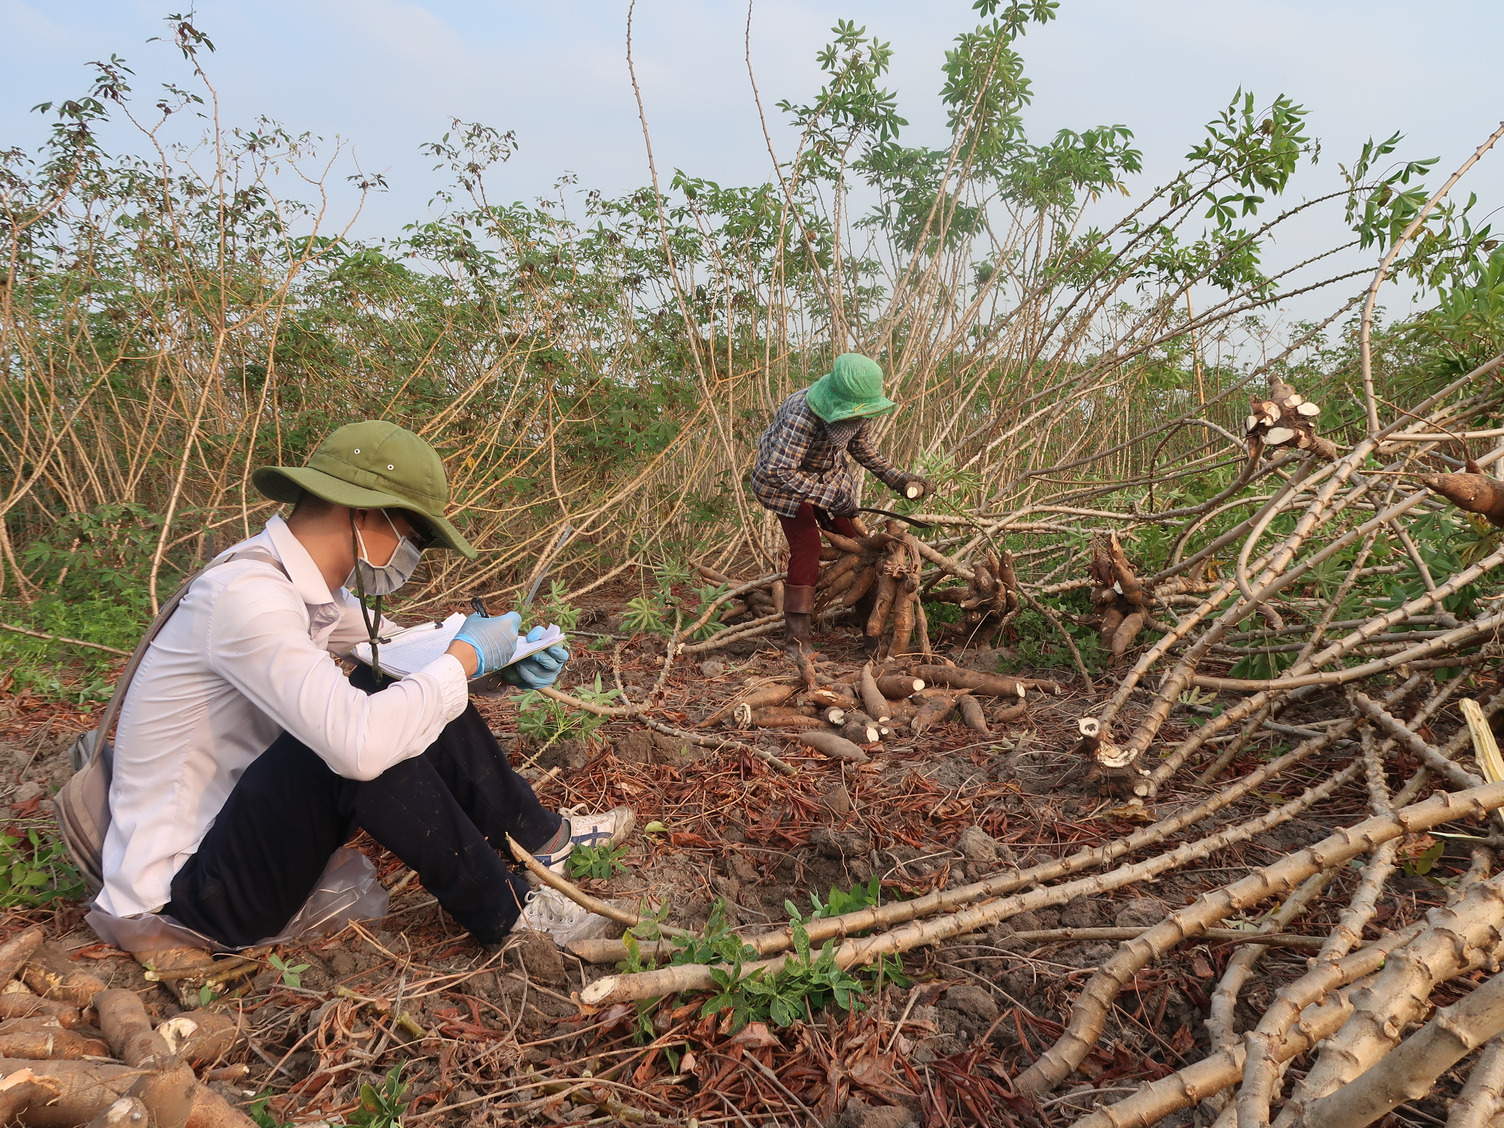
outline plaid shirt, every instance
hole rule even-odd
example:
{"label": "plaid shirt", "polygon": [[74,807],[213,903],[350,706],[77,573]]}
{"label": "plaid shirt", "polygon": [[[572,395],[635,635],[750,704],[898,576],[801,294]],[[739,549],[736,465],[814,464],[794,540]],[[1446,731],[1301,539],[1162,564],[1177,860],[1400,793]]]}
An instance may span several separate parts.
{"label": "plaid shirt", "polygon": [[757,455],[751,474],[752,491],[759,503],[780,516],[793,518],[805,501],[838,514],[849,513],[855,506],[855,483],[852,468],[844,456],[847,452],[891,488],[898,489],[908,476],[882,456],[867,438],[869,420],[863,419],[846,437],[839,433],[847,429],[836,424],[837,435],[806,405],[806,391],[800,390],[786,399],[759,440]]}

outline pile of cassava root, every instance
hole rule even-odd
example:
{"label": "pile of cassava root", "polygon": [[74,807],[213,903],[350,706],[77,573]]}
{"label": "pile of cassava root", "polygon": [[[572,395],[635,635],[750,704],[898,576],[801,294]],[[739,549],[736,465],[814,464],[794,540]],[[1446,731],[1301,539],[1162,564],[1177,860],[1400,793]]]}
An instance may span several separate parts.
{"label": "pile of cassava root", "polygon": [[[859,534],[854,540],[829,529],[820,530],[826,543],[816,587],[816,617],[828,621],[848,613],[858,614],[866,650],[880,659],[914,655],[929,659],[936,650],[923,602],[956,604],[963,613],[961,621],[945,625],[950,642],[969,644],[999,634],[1020,609],[1020,590],[1011,554],[983,545],[974,564],[964,564],[912,534],[904,521],[888,520],[885,529],[870,532],[860,518],[851,519]],[[715,601],[723,622],[732,624],[704,641],[686,646],[686,654],[722,648],[730,642],[755,638],[781,629],[783,573],[775,573],[743,583],[702,563],[695,568],[702,577],[730,589]],[[687,636],[710,620],[707,615],[680,637]]]}
{"label": "pile of cassava root", "polygon": [[254,1123],[203,1082],[211,1080],[237,1081],[247,1073],[245,1065],[217,1066],[240,1041],[236,1023],[224,1015],[201,1010],[182,1013],[154,1026],[140,997],[132,990],[107,988],[100,979],[75,967],[62,952],[44,942],[41,928],[28,928],[10,938],[0,949],[0,1123],[48,1128],[253,1128]]}
{"label": "pile of cassava root", "polygon": [[1059,692],[1061,688],[1054,682],[978,672],[935,659],[915,658],[876,666],[870,662],[840,680],[809,661],[798,661],[799,677],[760,680],[745,688],[701,722],[701,728],[728,721],[739,729],[778,729],[831,758],[865,763],[869,752],[881,750],[881,741],[896,733],[918,735],[953,715],[976,732],[991,736],[991,724],[1014,721],[1025,715],[1027,691]]}

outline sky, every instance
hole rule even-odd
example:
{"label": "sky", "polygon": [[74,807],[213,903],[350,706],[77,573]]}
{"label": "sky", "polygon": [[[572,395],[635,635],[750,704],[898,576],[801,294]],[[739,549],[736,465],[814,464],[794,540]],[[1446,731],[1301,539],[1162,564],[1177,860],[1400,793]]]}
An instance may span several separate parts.
{"label": "sky", "polygon": [[[461,117],[516,132],[519,151],[491,181],[493,199],[528,199],[549,192],[562,173],[611,195],[649,181],[644,144],[626,61],[627,2],[609,0],[197,0],[193,18],[218,48],[205,62],[227,124],[251,125],[261,115],[347,144],[363,170],[382,173],[390,189],[368,201],[356,231],[380,237],[424,216],[442,178],[419,148]],[[1504,5],[1495,0],[1434,0],[1424,5],[1377,0],[1062,0],[1056,21],[1030,30],[1021,47],[1036,94],[1026,122],[1039,141],[1062,129],[1121,122],[1133,130],[1147,162],[1140,188],[1171,175],[1206,123],[1242,86],[1266,101],[1283,92],[1309,108],[1311,132],[1323,140],[1323,160],[1302,189],[1329,187],[1366,137],[1405,133],[1405,158],[1437,156],[1447,170],[1461,162],[1504,119],[1504,98],[1490,56],[1504,36]],[[631,44],[659,173],[666,179],[676,168],[726,184],[763,182],[771,167],[748,76],[748,7],[725,0],[637,0]],[[979,22],[968,0],[755,0],[750,11],[750,60],[778,149],[793,148],[773,103],[807,100],[821,85],[815,55],[838,18],[853,19],[895,47],[890,86],[898,91],[909,143],[944,144],[940,65],[955,36]],[[31,106],[83,92],[90,60],[120,54],[135,70],[137,95],[154,102],[157,83],[183,80],[182,61],[170,43],[145,41],[166,31],[165,14],[189,9],[191,0],[0,0],[0,148],[36,146],[47,123]],[[1504,203],[1503,145],[1464,182],[1489,209]],[[1328,235],[1315,219],[1296,232],[1296,242]],[[117,148],[138,143],[121,134],[106,137]]]}

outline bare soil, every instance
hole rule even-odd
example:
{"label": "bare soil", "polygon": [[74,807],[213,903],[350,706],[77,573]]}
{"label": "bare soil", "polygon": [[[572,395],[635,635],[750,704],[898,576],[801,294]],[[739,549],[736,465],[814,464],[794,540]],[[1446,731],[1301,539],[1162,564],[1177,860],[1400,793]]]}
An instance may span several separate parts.
{"label": "bare soil", "polygon": [[[279,951],[286,965],[308,964],[295,988],[271,965],[209,1006],[238,1016],[246,1032],[243,1078],[215,1083],[237,1103],[268,1092],[277,1120],[342,1120],[357,1110],[361,1088],[402,1064],[406,1124],[821,1124],[873,1128],[910,1124],[1063,1124],[1205,1054],[1208,998],[1233,947],[1217,943],[1188,944],[1144,971],[1117,1000],[1109,1030],[1068,1085],[1040,1107],[1015,1095],[1009,1081],[1057,1036],[1082,985],[1116,948],[1105,942],[1019,945],[1012,933],[1056,927],[1147,926],[1199,895],[1366,815],[1360,783],[1263,837],[1150,883],[1012,918],[993,930],[906,955],[907,987],[874,981],[856,1011],[825,1010],[782,1030],[757,1023],[736,1031],[718,1015],[701,1016],[702,997],[664,999],[651,1007],[582,1012],[577,991],[612,968],[587,965],[534,934],[519,934],[500,954],[488,955],[446,916],[398,860],[361,838],[393,894],[390,916]],[[547,804],[596,810],[627,803],[638,815],[625,875],[584,886],[600,896],[668,905],[673,924],[697,928],[721,899],[733,924],[757,931],[787,923],[786,899],[808,913],[811,899],[881,876],[884,901],[923,893],[1124,836],[1136,814],[1088,785],[1074,725],[1100,698],[1080,690],[1031,698],[1027,716],[985,737],[952,722],[886,744],[863,766],[825,759],[779,733],[726,733],[767,747],[798,770],[789,778],[739,749],[697,749],[624,721],[541,749],[517,734],[514,706],[505,698],[480,703],[495,733]],[[0,701],[0,802],[18,829],[46,823],[45,797],[67,777],[66,746],[89,722],[78,710],[10,696]],[[791,672],[791,664],[770,641],[746,642],[674,667],[653,715],[690,729],[749,679]],[[139,989],[155,1015],[172,1015],[184,1004],[82,925],[83,904],[69,902],[5,915],[4,935],[36,922],[107,983]],[[1450,846],[1432,873],[1391,882],[1374,926],[1391,930],[1444,900],[1443,880],[1466,868],[1466,852]],[[1318,758],[1194,828],[1195,837],[1263,812],[1324,777],[1331,764]],[[1253,1024],[1280,984],[1305,971],[1304,952],[1268,953],[1238,1009],[1243,1029]],[[630,700],[640,700],[662,669],[662,641],[641,637],[622,648],[619,671]],[[1295,930],[1325,936],[1358,876],[1354,869]],[[819,639],[830,670],[860,667],[855,632],[837,627]],[[577,653],[568,684],[613,679],[611,651]],[[1188,770],[1157,800],[1156,816],[1205,796]],[[1175,741],[1198,719],[1179,707],[1160,740]],[[1251,744],[1229,777],[1270,755],[1269,739]],[[1340,702],[1311,699],[1298,708],[1317,718],[1340,711]],[[996,664],[997,652],[960,652],[956,660]],[[1038,672],[1073,685],[1069,670]],[[1192,1110],[1165,1123],[1191,1123]]]}

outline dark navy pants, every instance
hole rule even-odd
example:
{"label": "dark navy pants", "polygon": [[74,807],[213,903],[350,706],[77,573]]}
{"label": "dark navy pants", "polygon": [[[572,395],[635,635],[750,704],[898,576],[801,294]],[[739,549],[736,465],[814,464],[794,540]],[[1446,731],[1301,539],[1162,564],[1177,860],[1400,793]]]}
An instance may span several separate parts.
{"label": "dark navy pants", "polygon": [[[173,879],[166,915],[230,947],[242,947],[279,933],[308,897],[332,854],[360,828],[410,866],[439,904],[482,943],[497,943],[515,923],[528,886],[502,859],[508,833],[528,849],[539,849],[557,833],[562,817],[541,807],[530,785],[514,771],[475,707],[470,704],[421,755],[390,767],[373,781],[356,781],[339,776],[309,747],[285,733],[246,769],[197,850]],[[370,672],[361,666],[350,680],[371,692]]]}

